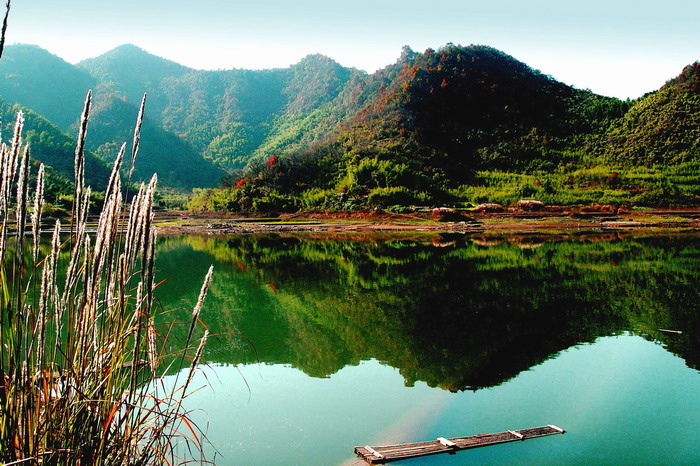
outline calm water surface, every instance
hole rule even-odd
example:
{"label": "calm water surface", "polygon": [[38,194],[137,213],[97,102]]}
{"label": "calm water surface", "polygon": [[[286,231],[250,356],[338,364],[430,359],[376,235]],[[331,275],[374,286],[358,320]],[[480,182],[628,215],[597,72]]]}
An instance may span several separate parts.
{"label": "calm water surface", "polygon": [[353,446],[417,441],[555,424],[567,429],[568,434],[407,461],[400,464],[622,464],[699,463],[700,455],[694,441],[700,428],[700,353],[699,322],[700,236],[628,236],[587,234],[571,237],[540,236],[362,235],[336,236],[328,235],[289,236],[175,237],[161,239],[157,259],[160,277],[168,279],[158,289],[163,308],[185,316],[191,311],[207,268],[214,263],[215,273],[202,319],[217,336],[207,345],[206,366],[194,385],[210,385],[189,398],[189,405],[217,451],[216,464],[361,464],[353,455]]}

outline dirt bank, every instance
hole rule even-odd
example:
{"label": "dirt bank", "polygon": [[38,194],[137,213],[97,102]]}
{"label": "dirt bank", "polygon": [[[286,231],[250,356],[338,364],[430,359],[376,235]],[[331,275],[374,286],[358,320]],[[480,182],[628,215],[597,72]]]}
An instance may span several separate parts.
{"label": "dirt bank", "polygon": [[200,214],[167,211],[156,213],[156,220],[160,234],[181,234],[194,233],[225,234],[271,232],[298,232],[426,231],[446,231],[463,232],[486,231],[521,231],[602,230],[674,229],[691,230],[700,230],[700,208],[688,208],[641,210],[623,210],[598,206],[598,208],[587,208],[573,209],[563,208],[537,212],[514,210],[499,212],[456,212],[449,209],[449,214],[428,212],[409,214],[399,214],[377,210],[343,213],[320,213],[288,214],[272,217],[257,218],[229,216],[214,213]]}

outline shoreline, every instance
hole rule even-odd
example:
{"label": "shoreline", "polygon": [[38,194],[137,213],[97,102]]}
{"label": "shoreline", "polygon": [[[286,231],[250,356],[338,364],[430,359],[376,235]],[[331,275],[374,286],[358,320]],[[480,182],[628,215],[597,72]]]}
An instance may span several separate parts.
{"label": "shoreline", "polygon": [[639,210],[607,212],[564,211],[556,212],[533,212],[463,213],[457,221],[445,221],[426,214],[419,215],[396,214],[380,211],[333,213],[288,214],[275,217],[237,217],[211,213],[200,214],[188,212],[164,211],[156,213],[155,223],[161,235],[191,234],[212,234],[216,235],[266,233],[317,232],[446,232],[466,233],[493,232],[513,233],[580,231],[668,231],[673,230],[700,231],[700,209],[696,208]]}

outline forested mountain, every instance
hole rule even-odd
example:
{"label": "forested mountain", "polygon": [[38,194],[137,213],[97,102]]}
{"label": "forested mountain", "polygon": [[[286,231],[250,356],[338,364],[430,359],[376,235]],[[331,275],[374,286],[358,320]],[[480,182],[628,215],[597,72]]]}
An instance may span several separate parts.
{"label": "forested mountain", "polygon": [[49,120],[64,132],[79,119],[87,91],[96,87],[98,81],[88,73],[51,54],[45,50],[33,45],[12,45],[5,48],[0,65],[0,97],[5,101],[12,104],[18,103],[33,110]]}
{"label": "forested mountain", "polygon": [[[124,45],[95,58],[85,60],[73,66],[35,46],[8,46],[7,59],[0,62],[0,71],[6,78],[0,87],[0,96],[34,109],[56,123],[60,129],[74,133],[85,92],[92,87],[95,103],[88,146],[107,160],[113,158],[118,147],[131,130],[137,107],[143,92],[148,94],[147,115],[151,122],[150,137],[144,137],[136,172],[147,178],[149,169],[159,171],[167,185],[184,188],[213,186],[218,183],[223,172],[204,162],[195,162],[195,158],[206,158],[225,171],[241,169],[253,158],[263,159],[274,153],[289,153],[305,148],[311,143],[322,138],[344,117],[353,112],[358,101],[348,98],[368,86],[366,73],[343,67],[331,59],[321,55],[310,55],[287,69],[202,71],[191,69],[153,55],[133,45]],[[200,175],[193,178],[187,173],[172,169],[175,165],[194,165]]]}
{"label": "forested mountain", "polygon": [[241,168],[246,164],[251,154],[261,143],[269,133],[273,118],[284,106],[285,101],[282,92],[284,77],[281,71],[275,70],[256,71],[238,70],[223,71],[195,71],[170,84],[167,90],[168,104],[161,116],[162,127],[191,143],[202,155],[227,169]]}
{"label": "forested mountain", "polygon": [[624,117],[615,122],[603,141],[601,149],[610,159],[630,162],[642,165],[678,163],[700,160],[700,61],[685,67],[679,76],[668,81],[661,89],[642,98]]}
{"label": "forested mountain", "polygon": [[[122,142],[130,140],[141,94],[148,93],[147,114],[136,174],[139,179],[158,171],[164,184],[183,190],[217,185],[226,171],[224,188],[199,201],[205,207],[245,210],[360,207],[512,199],[516,196],[548,196],[585,187],[589,193],[594,185],[577,183],[575,171],[603,165],[598,180],[606,184],[610,174],[624,166],[686,163],[700,160],[698,144],[698,64],[690,66],[661,89],[633,102],[600,96],[561,83],[502,52],[486,46],[449,45],[419,54],[406,46],[396,62],[372,74],[344,67],[323,55],[310,55],[286,69],[197,71],[153,55],[133,45],[126,45],[73,66],[34,46],[10,46],[0,65],[0,96],[11,103],[19,103],[49,118],[62,130],[73,133],[86,90],[94,88],[94,109],[87,146],[103,159],[110,162]],[[495,195],[494,173],[511,172],[519,184],[506,194]],[[624,202],[627,198],[604,187],[586,199]],[[630,178],[628,186],[642,186]]]}
{"label": "forested mountain", "polygon": [[167,99],[164,95],[162,83],[181,77],[192,70],[176,63],[150,54],[130,43],[116,48],[98,57],[84,60],[77,64],[77,68],[91,75],[100,84],[95,95],[112,94],[123,97],[129,103],[138,104],[144,92],[149,92],[149,113],[153,115],[160,115],[167,104]]}
{"label": "forested mountain", "polygon": [[[203,158],[186,142],[175,135],[164,130],[147,116],[143,121],[139,151],[135,163],[134,180],[149,180],[153,173],[158,174],[160,184],[174,188],[189,190],[195,187],[214,187],[224,174],[222,170]],[[134,126],[138,113],[138,107],[112,94],[106,95],[102,94],[95,99],[86,146],[104,160],[111,164],[116,156],[122,143],[127,141],[130,152]]]}
{"label": "forested mountain", "polygon": [[[361,77],[342,91],[335,100],[319,110],[330,116],[324,128],[322,118],[301,137],[307,139],[306,149],[294,151],[294,156],[281,158],[271,154],[266,163],[259,163],[226,194],[223,208],[259,210],[276,206],[341,209],[361,206],[434,203],[450,199],[449,189],[470,183],[477,170],[494,169],[512,171],[550,170],[569,157],[571,148],[600,130],[610,119],[621,116],[626,109],[618,100],[599,96],[564,85],[502,52],[486,46],[461,47],[450,44],[437,51],[430,49],[421,54],[406,48],[397,62],[368,77]],[[312,145],[308,134],[322,136]]]}
{"label": "forested mountain", "polygon": [[[149,114],[154,112],[150,109],[166,102],[157,92],[162,81],[168,77],[182,75],[187,68],[148,54],[133,46],[124,46],[86,63],[81,67],[74,66],[38,47],[25,45],[8,46],[0,64],[0,97],[12,104],[19,104],[45,117],[57,126],[52,129],[75,135],[87,90],[94,89],[93,105],[86,146],[101,158],[101,165],[114,159],[122,143],[131,141],[141,96],[145,87],[153,91],[149,96]],[[142,141],[136,163],[135,179],[149,179],[156,171],[160,176],[162,185],[189,190],[195,187],[209,187],[217,185],[225,172],[206,160],[185,141],[163,129],[148,116],[142,131]],[[55,136],[37,141],[34,153],[44,162],[54,167],[60,173],[72,173],[72,157],[58,160],[54,155],[63,151],[64,141],[59,143]],[[87,175],[97,180],[104,175],[101,168],[96,168],[92,176],[88,168]],[[63,135],[68,141],[73,139]]]}
{"label": "forested mountain", "polygon": [[[76,141],[43,117],[31,110],[18,105],[10,105],[0,100],[0,128],[5,142],[11,137],[18,112],[22,111],[25,119],[23,135],[23,140],[31,145],[31,159],[41,161],[48,166],[47,173],[47,198],[50,202],[54,202],[59,194],[73,192],[70,183],[74,175],[74,158]],[[86,182],[97,191],[105,189],[110,175],[110,169],[105,162],[88,151],[85,158],[85,170]],[[38,167],[34,167],[32,176],[36,175]]]}
{"label": "forested mountain", "polygon": [[[242,169],[255,154],[263,156],[271,150],[285,148],[299,140],[309,127],[307,121],[310,113],[331,101],[341,92],[350,78],[360,72],[344,68],[329,58],[319,55],[310,55],[288,69],[203,71],[190,69],[152,55],[134,46],[126,45],[95,58],[77,64],[100,82],[98,95],[117,96],[132,104],[137,102],[142,92],[147,92],[149,115],[162,129],[178,137],[200,155],[227,170]],[[99,143],[114,142],[104,137]]]}

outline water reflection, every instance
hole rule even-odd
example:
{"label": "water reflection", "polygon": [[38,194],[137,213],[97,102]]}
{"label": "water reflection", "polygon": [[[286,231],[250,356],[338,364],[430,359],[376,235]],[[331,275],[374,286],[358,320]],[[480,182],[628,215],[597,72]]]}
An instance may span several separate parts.
{"label": "water reflection", "polygon": [[[399,369],[407,386],[419,381],[451,391],[496,386],[577,343],[594,341],[597,337],[631,331],[661,342],[696,369],[700,361],[697,282],[700,269],[700,236],[655,236],[622,238],[617,235],[583,235],[571,238],[548,236],[379,235],[375,234],[321,235],[254,235],[223,237],[197,236],[162,238],[157,254],[160,277],[168,279],[157,290],[164,309],[191,309],[207,267],[214,262],[216,271],[202,319],[217,337],[208,343],[207,359],[211,362],[236,364],[257,362],[293,365],[312,377],[326,377],[347,366],[374,358]],[[662,333],[658,328],[678,330],[683,334]]]}

